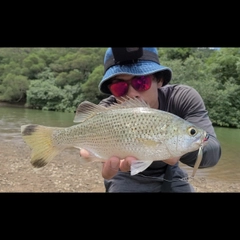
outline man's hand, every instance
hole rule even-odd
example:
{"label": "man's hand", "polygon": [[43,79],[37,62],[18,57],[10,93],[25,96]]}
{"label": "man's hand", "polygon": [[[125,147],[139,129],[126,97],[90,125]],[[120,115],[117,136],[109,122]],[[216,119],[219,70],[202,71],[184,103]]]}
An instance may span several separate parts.
{"label": "man's hand", "polygon": [[132,162],[137,160],[136,158],[132,157],[126,157],[125,159],[121,159],[117,157],[114,156],[110,158],[105,162],[103,163],[102,174],[103,178],[108,179],[110,179],[116,175],[116,174],[119,170],[125,172],[130,171],[131,166]]}
{"label": "man's hand", "polygon": [[[121,159],[115,156],[113,156],[107,160],[104,163],[103,161],[102,173],[102,177],[106,179],[110,179],[116,175],[116,174],[119,170],[125,172],[130,171],[132,162],[138,160],[135,158],[130,156],[125,158],[126,159]],[[180,157],[177,157],[169,159],[162,161],[170,165],[174,165],[175,164],[179,161]],[[81,149],[80,152],[80,156],[86,159],[87,160],[90,156],[89,152],[84,149]]]}
{"label": "man's hand", "polygon": [[175,165],[180,159],[180,157],[173,157],[175,158],[166,159],[168,160],[164,160],[162,161],[170,165]]}
{"label": "man's hand", "polygon": [[[133,157],[126,157],[126,159],[121,159],[117,157],[114,156],[103,162],[102,173],[102,177],[106,179],[110,179],[116,175],[116,174],[119,170],[125,172],[130,171],[131,165],[131,163],[137,159]],[[89,152],[84,149],[81,149],[80,152],[80,156],[86,159],[86,160],[88,159],[90,155]]]}

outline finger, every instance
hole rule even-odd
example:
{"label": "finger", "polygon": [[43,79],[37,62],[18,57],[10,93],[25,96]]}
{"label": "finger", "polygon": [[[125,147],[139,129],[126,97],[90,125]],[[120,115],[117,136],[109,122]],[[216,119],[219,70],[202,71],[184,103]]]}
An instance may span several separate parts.
{"label": "finger", "polygon": [[114,176],[115,176],[119,169],[120,163],[120,159],[116,157],[111,157],[109,160],[103,163],[102,172],[102,177],[106,179],[110,179]]}
{"label": "finger", "polygon": [[174,165],[179,161],[180,157],[173,157],[175,158],[166,159],[168,160],[164,160],[162,161],[170,165]]}
{"label": "finger", "polygon": [[124,172],[130,171],[132,162],[137,160],[135,159],[137,158],[131,157],[126,157],[126,159],[122,160],[121,159],[120,166],[120,170]]}
{"label": "finger", "polygon": [[84,149],[80,149],[80,156],[84,158],[89,158],[90,157],[90,153],[88,151]]}

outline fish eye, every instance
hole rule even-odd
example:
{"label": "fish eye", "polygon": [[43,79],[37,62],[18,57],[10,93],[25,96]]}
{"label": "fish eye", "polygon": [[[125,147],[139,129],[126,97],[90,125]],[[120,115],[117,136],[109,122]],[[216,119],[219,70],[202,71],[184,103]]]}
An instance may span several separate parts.
{"label": "fish eye", "polygon": [[191,128],[188,128],[188,132],[190,135],[191,136],[195,136],[197,134],[197,130],[193,127],[189,127]]}

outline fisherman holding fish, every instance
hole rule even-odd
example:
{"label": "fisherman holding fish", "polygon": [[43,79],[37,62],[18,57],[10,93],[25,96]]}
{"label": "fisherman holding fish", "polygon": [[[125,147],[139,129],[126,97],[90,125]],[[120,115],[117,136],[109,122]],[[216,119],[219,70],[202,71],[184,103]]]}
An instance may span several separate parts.
{"label": "fisherman holding fish", "polygon": [[[208,135],[207,144],[201,149],[202,158],[199,167],[202,168],[212,167],[218,163],[221,155],[221,147],[204,104],[203,100],[197,91],[189,86],[177,84],[170,84],[172,73],[171,68],[160,65],[157,48],[108,48],[105,54],[104,63],[105,73],[99,85],[100,91],[111,96],[103,100],[98,104],[103,106],[108,107],[126,97],[141,99],[151,106],[151,108],[172,113],[206,131]],[[128,156],[122,159],[117,156],[112,156],[103,163],[102,171],[106,192],[193,192],[194,190],[188,181],[184,180],[188,178],[187,174],[179,167],[179,161],[189,166],[194,167],[199,151],[196,150],[177,157],[170,158],[162,161],[154,161],[144,170],[134,175],[131,175],[131,165],[138,160],[133,156]],[[82,157],[88,158],[89,152],[81,148],[80,153]]]}
{"label": "fisherman holding fish", "polygon": [[107,48],[104,59],[104,75],[99,84],[100,91],[110,96],[97,104],[85,101],[79,104],[73,121],[78,124],[65,128],[50,127],[34,124],[21,125],[21,132],[24,140],[32,149],[31,162],[33,166],[39,168],[44,166],[66,148],[72,147],[80,149],[80,155],[90,162],[95,161],[103,162],[102,173],[106,192],[191,192],[195,190],[188,181],[188,174],[179,167],[179,161],[193,168],[192,178],[198,168],[205,168],[215,166],[221,157],[221,147],[216,135],[204,103],[199,93],[192,87],[180,84],[170,84],[172,73],[171,68],[160,65],[157,48]]}

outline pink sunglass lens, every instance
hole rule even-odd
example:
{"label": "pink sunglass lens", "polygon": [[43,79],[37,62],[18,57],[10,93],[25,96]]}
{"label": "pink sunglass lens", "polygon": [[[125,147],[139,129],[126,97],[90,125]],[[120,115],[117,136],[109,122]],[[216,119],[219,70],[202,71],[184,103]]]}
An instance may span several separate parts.
{"label": "pink sunglass lens", "polygon": [[151,78],[148,76],[140,76],[142,77],[137,77],[133,79],[132,78],[131,84],[135,90],[136,89],[138,91],[144,91],[148,90],[151,86]]}
{"label": "pink sunglass lens", "polygon": [[118,97],[122,96],[126,94],[128,90],[128,84],[125,82],[118,82],[111,84],[109,88],[110,88],[111,93],[115,96]]}

